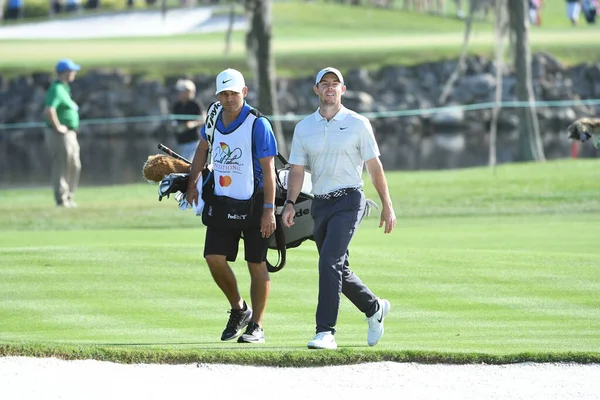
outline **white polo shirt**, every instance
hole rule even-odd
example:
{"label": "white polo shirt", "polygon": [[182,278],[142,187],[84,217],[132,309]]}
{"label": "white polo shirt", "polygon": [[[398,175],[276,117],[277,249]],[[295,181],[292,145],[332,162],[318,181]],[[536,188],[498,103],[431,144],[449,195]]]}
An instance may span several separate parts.
{"label": "white polo shirt", "polygon": [[296,125],[293,137],[289,163],[308,167],[311,173],[312,183],[312,194],[321,195],[343,188],[355,188],[363,186],[362,174],[364,162],[379,156],[380,152],[374,136],[372,127],[368,119],[342,106],[339,112],[328,122],[318,111],[306,117]]}

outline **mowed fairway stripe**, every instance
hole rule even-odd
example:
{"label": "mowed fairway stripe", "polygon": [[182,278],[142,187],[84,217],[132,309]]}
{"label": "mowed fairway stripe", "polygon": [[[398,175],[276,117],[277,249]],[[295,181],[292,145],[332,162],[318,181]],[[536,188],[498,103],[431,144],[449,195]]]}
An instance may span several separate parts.
{"label": "mowed fairway stripe", "polygon": [[[600,344],[600,322],[597,317],[600,253],[593,237],[579,233],[593,231],[599,218],[582,215],[524,215],[508,217],[411,218],[402,220],[393,235],[383,235],[375,217],[364,220],[351,246],[351,266],[377,294],[392,301],[392,311],[386,321],[386,336],[375,349],[501,352],[530,351],[596,351]],[[197,236],[200,229],[117,230],[0,232],[0,292],[6,296],[0,302],[0,340],[75,343],[149,344],[206,348],[240,348],[218,340],[227,319],[227,305],[201,257],[202,243]],[[272,275],[272,293],[264,323],[268,347],[303,348],[313,334],[318,281],[316,252],[312,241],[288,252],[288,264],[282,271]],[[337,336],[340,347],[367,348],[364,316],[346,299],[342,300]],[[243,296],[248,298],[249,281],[242,250],[234,266]]]}
{"label": "mowed fairway stripe", "polygon": [[[56,54],[67,54],[83,63],[113,64],[118,62],[125,64],[143,60],[170,61],[210,60],[223,58],[224,42],[222,37],[195,36],[196,40],[177,37],[167,40],[158,40],[133,38],[124,38],[120,40],[38,41],[0,41],[0,53],[4,55],[0,60],[0,66],[8,67],[38,64],[44,62],[55,62]],[[362,51],[394,51],[422,49],[460,48],[464,35],[458,32],[444,33],[405,35],[353,34],[343,37],[329,37],[325,42],[319,37],[307,39],[283,38],[274,37],[273,46],[276,55],[281,54],[327,53],[336,54],[350,49]],[[530,41],[531,45],[571,45],[575,43],[580,46],[596,44],[596,36],[584,31],[545,30],[531,33]],[[470,43],[474,46],[494,45],[494,37],[492,32],[474,32]],[[232,42],[230,56],[242,56],[245,50],[241,37]],[[171,56],[172,60],[165,59]]]}

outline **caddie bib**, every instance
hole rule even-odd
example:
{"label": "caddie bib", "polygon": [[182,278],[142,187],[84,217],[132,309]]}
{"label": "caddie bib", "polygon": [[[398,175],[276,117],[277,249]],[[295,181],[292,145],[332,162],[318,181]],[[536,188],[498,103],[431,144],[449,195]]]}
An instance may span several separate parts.
{"label": "caddie bib", "polygon": [[232,132],[227,134],[223,134],[217,129],[215,129],[212,150],[214,181],[214,194],[217,196],[225,196],[240,200],[247,200],[253,195],[255,188],[255,184],[253,158],[253,138],[252,129],[256,116],[249,114],[242,124]]}

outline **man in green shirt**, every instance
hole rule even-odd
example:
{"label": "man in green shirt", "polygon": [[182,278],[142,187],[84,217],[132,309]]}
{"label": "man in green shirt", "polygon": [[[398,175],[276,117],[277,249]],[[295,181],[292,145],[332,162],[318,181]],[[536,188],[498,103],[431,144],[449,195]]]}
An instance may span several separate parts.
{"label": "man in green shirt", "polygon": [[77,206],[72,197],[79,183],[81,167],[80,156],[80,148],[77,137],[77,131],[79,127],[79,119],[78,106],[71,97],[70,83],[74,80],[76,73],[80,70],[80,66],[68,59],[62,59],[56,65],[57,78],[48,89],[46,95],[44,115],[47,127],[45,131],[45,135],[52,159],[52,185],[57,206],[70,208]]}

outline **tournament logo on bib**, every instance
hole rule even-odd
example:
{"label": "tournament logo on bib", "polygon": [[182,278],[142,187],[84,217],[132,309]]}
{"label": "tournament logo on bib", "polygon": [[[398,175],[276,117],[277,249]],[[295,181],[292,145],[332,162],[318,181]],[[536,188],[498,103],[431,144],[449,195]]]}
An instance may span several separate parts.
{"label": "tournament logo on bib", "polygon": [[229,186],[232,180],[232,177],[226,175],[241,174],[244,164],[241,163],[242,151],[239,147],[232,150],[228,144],[224,142],[220,142],[218,147],[217,145],[213,156],[214,162],[213,162],[215,170],[224,175],[219,178],[219,184],[224,187]]}
{"label": "tournament logo on bib", "polygon": [[227,175],[221,175],[219,178],[219,185],[222,187],[226,187],[230,186],[233,180],[231,176]]}
{"label": "tournament logo on bib", "polygon": [[238,161],[242,156],[242,151],[239,147],[232,150],[228,144],[224,142],[220,142],[218,147],[216,147],[214,157],[214,161],[223,164],[232,164],[239,165]]}

